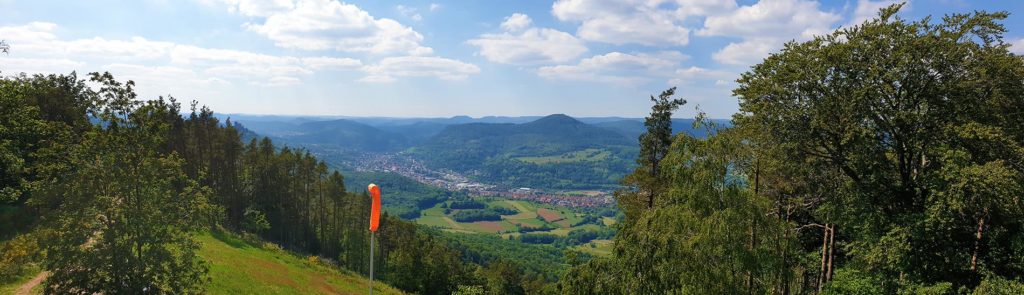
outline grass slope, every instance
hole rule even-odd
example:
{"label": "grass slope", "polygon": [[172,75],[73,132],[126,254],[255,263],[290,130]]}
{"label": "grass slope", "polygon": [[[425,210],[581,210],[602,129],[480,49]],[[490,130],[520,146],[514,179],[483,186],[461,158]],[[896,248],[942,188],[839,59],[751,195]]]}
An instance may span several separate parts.
{"label": "grass slope", "polygon": [[[308,262],[308,260],[282,250],[266,248],[229,235],[217,233],[209,233],[196,237],[203,245],[200,254],[209,264],[211,281],[206,290],[207,294],[362,294],[367,292],[368,280],[356,274],[340,271],[331,267]],[[401,294],[401,292],[378,281],[374,285],[374,294]]]}
{"label": "grass slope", "polygon": [[[265,248],[231,236],[216,233],[202,235],[196,238],[204,244],[200,254],[210,265],[210,284],[205,291],[209,294],[363,294],[368,292],[368,280],[352,273],[324,265],[311,263],[306,259],[282,250]],[[374,294],[400,294],[402,293],[377,281],[374,285]]]}
{"label": "grass slope", "polygon": [[[341,271],[328,266],[311,263],[306,259],[282,250],[269,248],[254,244],[230,235],[219,233],[205,233],[197,236],[197,240],[203,244],[199,254],[210,265],[210,282],[206,287],[205,294],[364,294],[368,292],[368,280],[360,275]],[[7,284],[0,285],[0,294],[13,294],[21,286],[36,276],[34,272],[18,278]],[[378,281],[374,285],[374,294],[402,294],[401,292]],[[41,286],[36,286],[29,294],[42,294]]]}

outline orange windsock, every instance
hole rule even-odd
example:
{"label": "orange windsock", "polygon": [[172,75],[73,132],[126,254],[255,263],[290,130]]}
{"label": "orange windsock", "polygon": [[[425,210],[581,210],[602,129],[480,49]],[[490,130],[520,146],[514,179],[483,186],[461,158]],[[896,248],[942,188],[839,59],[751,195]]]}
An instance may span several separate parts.
{"label": "orange windsock", "polygon": [[371,195],[372,200],[371,201],[370,231],[376,232],[379,226],[380,213],[381,207],[381,193],[380,189],[377,185],[373,184],[369,184],[368,189]]}

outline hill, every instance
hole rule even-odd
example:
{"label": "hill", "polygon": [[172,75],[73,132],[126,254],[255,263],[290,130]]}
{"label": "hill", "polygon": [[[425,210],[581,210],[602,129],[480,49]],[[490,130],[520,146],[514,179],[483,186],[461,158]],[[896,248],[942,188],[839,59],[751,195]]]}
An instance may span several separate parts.
{"label": "hill", "polygon": [[385,131],[369,125],[345,119],[324,121],[317,121],[302,123],[285,132],[279,130],[275,137],[288,143],[304,145],[318,145],[349,150],[381,152],[392,151],[404,148],[408,145],[408,139],[404,136],[396,133]]}
{"label": "hill", "polygon": [[[523,186],[566,189],[575,188],[603,188],[614,186],[616,181],[629,170],[636,153],[635,141],[611,130],[584,123],[566,115],[555,114],[522,124],[504,123],[475,123],[451,125],[422,144],[408,150],[409,154],[430,166],[455,170],[485,181],[513,186]],[[537,160],[541,158],[564,158],[566,161]]]}
{"label": "hill", "polygon": [[[199,235],[198,240],[203,244],[200,254],[209,264],[211,280],[205,291],[209,294],[362,294],[368,291],[368,279],[353,273],[340,271],[333,267],[317,263],[282,250],[264,247],[233,236],[219,233]],[[397,290],[378,281],[374,285],[374,294],[402,294]]]}
{"label": "hill", "polygon": [[[319,262],[314,262],[283,250],[253,243],[229,234],[219,233],[203,233],[196,238],[202,245],[199,255],[208,263],[210,280],[206,287],[205,294],[362,294],[367,292],[369,284],[368,279],[357,274],[337,269]],[[10,284],[0,286],[0,293],[18,293],[24,286],[28,294],[42,294],[41,280],[31,280],[40,276],[27,275]],[[402,292],[378,281],[374,283],[374,294],[402,294]]]}

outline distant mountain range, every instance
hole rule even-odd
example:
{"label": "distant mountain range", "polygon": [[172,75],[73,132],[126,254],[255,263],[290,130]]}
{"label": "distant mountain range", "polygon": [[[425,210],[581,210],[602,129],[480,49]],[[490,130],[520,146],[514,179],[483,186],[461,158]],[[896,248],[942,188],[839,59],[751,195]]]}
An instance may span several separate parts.
{"label": "distant mountain range", "polygon": [[[481,181],[518,187],[531,187],[565,189],[598,189],[615,187],[619,179],[632,169],[638,150],[638,138],[645,130],[643,119],[610,117],[576,119],[566,115],[558,114],[541,117],[492,117],[474,118],[463,116],[448,118],[362,118],[267,116],[239,115],[222,115],[256,133],[265,135],[284,143],[343,153],[350,151],[365,153],[394,152],[403,153],[421,161],[430,167],[448,169],[468,175]],[[708,132],[704,127],[694,128],[692,119],[674,119],[673,126],[676,131],[702,137]],[[725,120],[712,120],[721,127],[728,127],[729,122]]]}

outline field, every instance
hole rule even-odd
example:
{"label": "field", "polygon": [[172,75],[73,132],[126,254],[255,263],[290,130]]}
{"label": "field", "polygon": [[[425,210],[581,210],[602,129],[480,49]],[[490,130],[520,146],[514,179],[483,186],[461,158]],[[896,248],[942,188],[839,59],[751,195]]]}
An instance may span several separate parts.
{"label": "field", "polygon": [[604,225],[587,224],[573,227],[572,225],[582,220],[585,215],[573,211],[567,208],[533,203],[525,201],[491,198],[477,199],[491,207],[501,207],[513,209],[519,212],[513,215],[503,215],[501,221],[458,222],[452,219],[439,204],[421,212],[421,217],[415,220],[419,224],[437,228],[447,231],[466,233],[494,233],[499,234],[503,237],[515,236],[519,235],[518,229],[523,227],[538,228],[546,226],[552,229],[543,231],[534,231],[534,233],[549,233],[564,236],[572,230],[582,228],[597,229]]}
{"label": "field", "polygon": [[582,162],[598,162],[606,159],[613,154],[609,150],[591,148],[579,151],[575,151],[559,155],[534,157],[518,157],[515,159],[525,162],[539,165]]}
{"label": "field", "polygon": [[[205,294],[363,294],[368,292],[368,280],[360,275],[338,270],[332,267],[310,262],[306,259],[282,250],[263,247],[232,236],[218,233],[207,234],[197,236],[202,245],[199,255],[209,263],[211,279],[205,290]],[[31,275],[20,278],[12,284],[0,286],[0,294],[15,294],[17,289],[35,276]],[[377,281],[374,290],[374,294],[401,294],[401,292]],[[42,288],[38,286],[27,294],[41,294]]]}

